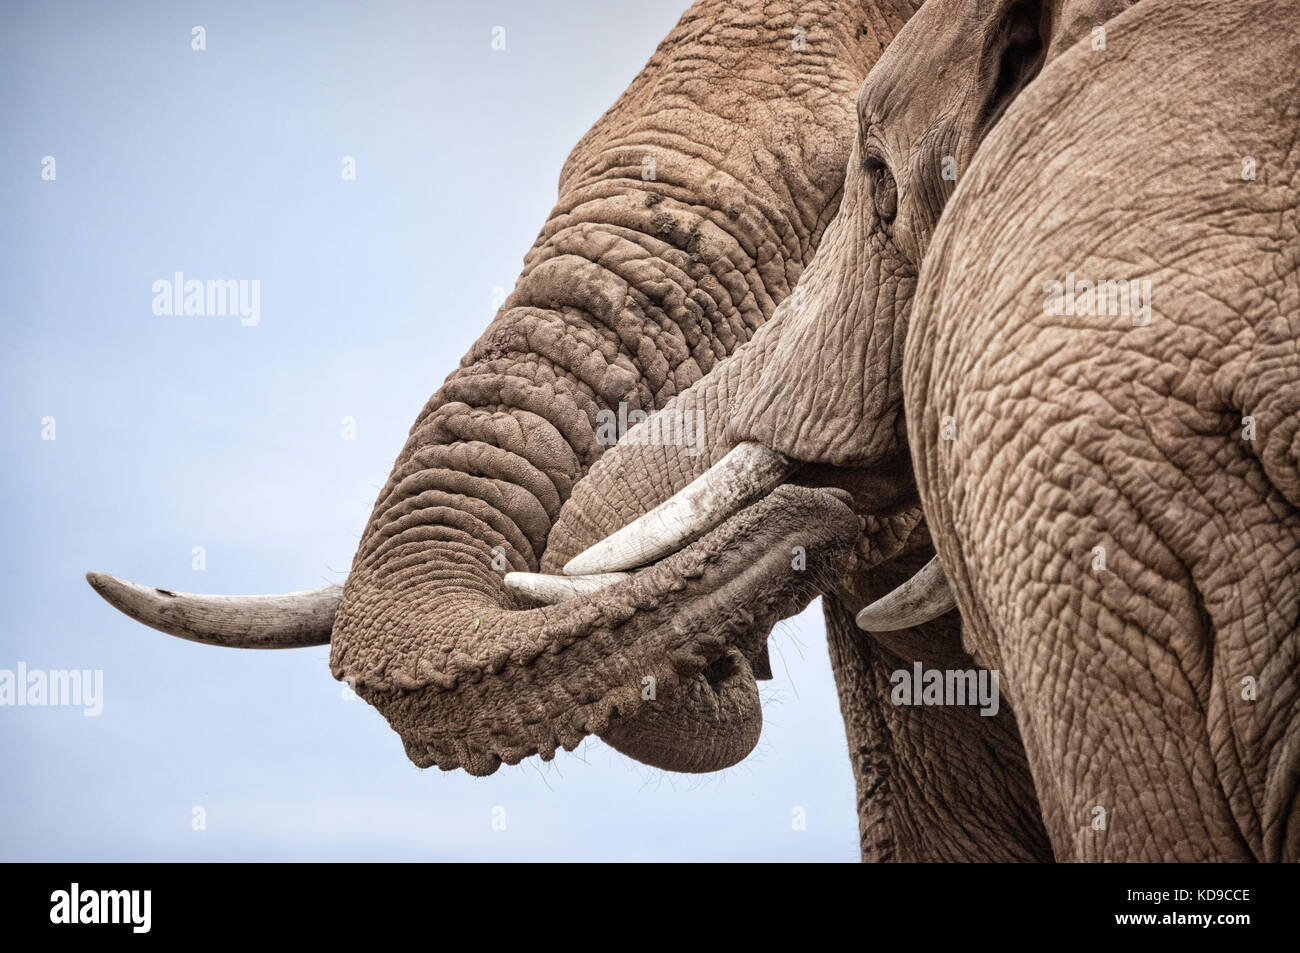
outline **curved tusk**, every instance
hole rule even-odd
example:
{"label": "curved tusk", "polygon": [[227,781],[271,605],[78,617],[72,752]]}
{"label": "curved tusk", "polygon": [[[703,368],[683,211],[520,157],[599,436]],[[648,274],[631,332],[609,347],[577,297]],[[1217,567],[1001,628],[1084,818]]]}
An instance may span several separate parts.
{"label": "curved tusk", "polygon": [[943,570],[936,556],[908,580],[886,595],[862,609],[855,618],[858,627],[869,632],[893,631],[921,624],[932,620],[955,608],[956,601]]}
{"label": "curved tusk", "polygon": [[764,496],[785,480],[794,467],[787,457],[756,443],[742,442],[732,449],[720,461],[664,502],[572,559],[564,568],[564,573],[571,576],[629,569],[646,564],[676,551],[688,542],[720,524],[737,511]]}
{"label": "curved tusk", "polygon": [[185,593],[140,585],[103,573],[86,573],[87,582],[108,602],[123,613],[152,628],[185,639],[206,644],[240,648],[270,649],[289,648],[328,644],[343,588],[340,584],[311,590],[271,595],[209,595]]}
{"label": "curved tusk", "polygon": [[504,582],[507,589],[546,604],[553,604],[597,592],[628,578],[631,574],[619,572],[572,577],[545,574],[510,572],[505,575]]}

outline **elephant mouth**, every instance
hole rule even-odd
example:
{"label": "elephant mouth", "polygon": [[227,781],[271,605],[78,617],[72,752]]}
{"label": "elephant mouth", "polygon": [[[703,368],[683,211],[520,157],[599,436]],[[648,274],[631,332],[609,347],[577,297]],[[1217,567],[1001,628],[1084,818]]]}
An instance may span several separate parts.
{"label": "elephant mouth", "polygon": [[756,680],[771,677],[767,639],[776,622],[800,610],[818,595],[833,593],[847,605],[863,605],[863,628],[881,631],[908,628],[952,609],[952,594],[936,563],[879,600],[881,575],[897,577],[897,570],[881,572],[897,557],[915,558],[917,537],[924,537],[924,524],[906,451],[885,464],[859,469],[796,463],[760,445],[742,442],[690,484],[628,524],[577,554],[548,550],[542,573],[509,573],[504,580],[507,590],[530,603],[628,602],[628,588],[653,592],[660,624],[676,636],[688,636],[711,661],[681,674],[676,698],[628,710],[595,730],[608,744],[642,762],[677,771],[718,770],[743,758],[757,742],[762,722]]}
{"label": "elephant mouth", "polygon": [[[880,600],[881,584],[918,555],[916,543],[928,543],[906,451],[890,462],[860,469],[800,464],[759,445],[743,442],[684,488],[584,551],[549,550],[540,573],[507,573],[506,590],[527,603],[585,605],[654,603],[656,623],[638,632],[652,643],[666,636],[680,646],[684,637],[704,656],[692,667],[677,665],[676,694],[656,704],[620,706],[619,717],[591,725],[606,743],[640,761],[674,771],[714,771],[741,760],[757,743],[762,719],[756,680],[771,678],[767,639],[776,622],[799,611],[817,596],[833,592],[846,606],[867,605],[861,615],[875,630],[903,629],[952,609],[952,596],[940,569],[937,584],[929,567]],[[658,650],[645,644],[643,658]]]}
{"label": "elephant mouth", "polygon": [[[649,704],[620,705],[619,717],[587,723],[610,746],[646,764],[678,772],[716,771],[738,762],[756,746],[763,722],[757,682],[772,678],[767,640],[777,621],[799,612],[852,564],[854,544],[862,527],[843,492],[784,486],[691,543],[638,572],[625,575],[585,602],[653,605],[651,624],[627,635],[647,639],[636,654],[641,661],[663,656],[662,644],[674,646],[666,652],[675,684],[660,682],[660,698]],[[817,551],[806,563],[788,554],[810,544]],[[816,524],[811,539],[806,526]],[[517,580],[510,587],[520,592]]]}

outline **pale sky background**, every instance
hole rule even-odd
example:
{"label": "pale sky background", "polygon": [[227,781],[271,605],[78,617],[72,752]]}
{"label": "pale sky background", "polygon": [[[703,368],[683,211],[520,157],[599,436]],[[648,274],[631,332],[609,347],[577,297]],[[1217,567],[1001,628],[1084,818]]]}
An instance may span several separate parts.
{"label": "pale sky background", "polygon": [[[510,287],[554,200],[559,170],[570,148],[625,87],[686,7],[686,0],[473,2],[132,3],[9,2],[0,6],[0,244],[4,346],[0,351],[4,519],[0,668],[102,669],[105,695],[101,718],[64,708],[0,707],[0,859],[857,859],[853,785],[818,604],[776,631],[760,748],[734,770],[698,778],[639,766],[595,740],[547,765],[535,758],[486,779],[415,769],[381,716],[329,676],[326,648],[242,653],[177,641],[117,615],[82,580],[90,568],[181,591],[277,592],[342,581],[375,496],[418,410],[493,316],[493,287]],[[261,280],[261,324],[244,328],[237,317],[155,317],[151,284],[178,271],[189,277]],[[342,156],[356,156],[357,181],[340,179]],[[192,26],[206,27],[206,52],[191,50]],[[357,418],[357,440],[341,439],[342,417]],[[207,571],[191,569],[193,546],[205,546]],[[506,51],[489,46],[495,25],[506,27]],[[41,180],[42,157],[54,156],[57,179]],[[207,830],[191,830],[193,807],[206,809]],[[55,441],[41,440],[44,417],[55,417]],[[495,807],[505,808],[506,830],[491,827]],[[806,830],[793,830],[794,809],[806,812]]]}

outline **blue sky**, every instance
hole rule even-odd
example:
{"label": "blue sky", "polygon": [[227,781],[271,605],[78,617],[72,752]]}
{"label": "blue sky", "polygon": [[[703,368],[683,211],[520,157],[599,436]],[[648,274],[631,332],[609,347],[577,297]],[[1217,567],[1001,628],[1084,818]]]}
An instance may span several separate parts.
{"label": "blue sky", "polygon": [[[261,653],[218,650],[165,637],[110,610],[81,578],[91,568],[182,591],[277,592],[342,580],[373,501],[417,411],[492,317],[497,289],[509,289],[553,201],[567,151],[624,88],[685,8],[684,0],[487,3],[136,3],[49,3],[0,6],[0,204],[7,212],[0,266],[7,347],[0,350],[5,501],[0,668],[103,670],[103,715],[62,707],[0,706],[0,756],[9,770],[0,792],[0,859],[857,859],[854,791],[818,605],[779,627],[773,642],[774,681],[763,685],[765,725],[759,749],[735,769],[703,777],[672,775],[634,763],[595,740],[547,765],[535,760],[485,779],[413,768],[386,722],[329,676],[326,648]],[[192,278],[259,280],[261,322],[249,328],[234,316],[155,316],[152,284],[179,271]],[[356,157],[356,181],[342,180],[342,157]],[[206,51],[191,49],[193,26],[205,27]],[[506,50],[491,50],[494,26],[505,27]],[[342,439],[343,417],[355,418],[356,439]],[[195,807],[204,810],[206,830],[193,830]],[[194,569],[194,547],[203,547],[205,570]]]}

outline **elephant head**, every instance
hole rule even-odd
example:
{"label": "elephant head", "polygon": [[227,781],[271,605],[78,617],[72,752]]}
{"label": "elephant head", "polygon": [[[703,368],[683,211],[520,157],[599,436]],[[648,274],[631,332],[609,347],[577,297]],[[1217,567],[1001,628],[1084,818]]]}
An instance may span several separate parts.
{"label": "elephant head", "polygon": [[[858,133],[850,153],[840,211],[795,291],[745,347],[662,413],[677,417],[707,406],[713,466],[704,471],[680,457],[624,448],[601,461],[567,506],[558,537],[566,542],[590,537],[627,512],[645,513],[564,565],[564,572],[579,577],[567,587],[556,580],[512,579],[520,589],[543,598],[616,583],[608,574],[635,568],[679,551],[787,482],[842,489],[866,526],[855,544],[857,571],[870,571],[895,557],[922,529],[904,413],[902,362],[918,275],[945,203],[985,137],[1046,62],[1125,6],[1124,0],[1002,0],[987,5],[931,0],[906,26],[873,69],[857,96]],[[944,572],[932,561],[903,586],[864,609],[858,623],[867,631],[891,631],[927,623],[955,606]],[[849,601],[863,602],[872,585],[851,579],[836,588]],[[553,566],[563,543],[546,554]]]}
{"label": "elephant head", "polygon": [[773,575],[760,554],[779,551],[807,522],[819,527],[813,563],[833,575],[851,551],[857,521],[842,500],[824,493],[790,489],[769,504],[773,516],[745,528],[747,558],[731,551],[720,535],[705,580],[703,553],[672,561],[611,595],[538,610],[503,586],[505,571],[537,571],[548,550],[565,543],[554,525],[574,486],[608,447],[598,431],[602,414],[636,415],[655,410],[691,386],[752,337],[795,285],[839,206],[846,160],[854,138],[853,96],[872,64],[920,2],[889,0],[797,4],[703,0],[691,7],[622,96],[577,145],[561,170],[558,203],[525,260],[523,274],[491,325],[420,413],[373,510],[345,586],[276,596],[194,596],[89,573],[89,582],[111,603],[146,624],[198,642],[264,648],[331,643],[331,669],[389,717],[414,762],[484,774],[536,752],[544,757],[621,722],[620,747],[645,761],[680,770],[707,770],[734,763],[754,746],[759,721],[754,677],[767,667],[762,638],[776,619],[799,609],[815,594],[814,573],[788,577],[760,605],[749,598],[757,579]]}
{"label": "elephant head", "polygon": [[[907,535],[920,519],[904,413],[902,362],[918,274],[944,206],[989,130],[1049,59],[1075,42],[1084,31],[1126,6],[1123,0],[1004,0],[988,4],[930,0],[883,55],[857,94],[858,133],[849,160],[840,210],[798,286],[751,342],[699,386],[714,399],[712,438],[731,453],[689,487],[571,561],[564,571],[581,576],[631,569],[674,552],[787,481],[839,487],[853,495],[857,514],[873,523],[857,545],[866,570],[897,552],[898,535]],[[859,624],[870,631],[887,631],[927,622],[955,605],[942,571],[932,563],[903,588],[863,611]],[[636,509],[637,501],[626,494],[615,503],[593,497],[620,493],[598,468],[565,512],[583,528],[591,512]],[[691,470],[680,462],[664,465],[638,464],[652,473]],[[577,539],[584,534],[570,529],[561,538]],[[601,466],[619,466],[617,453]]]}

